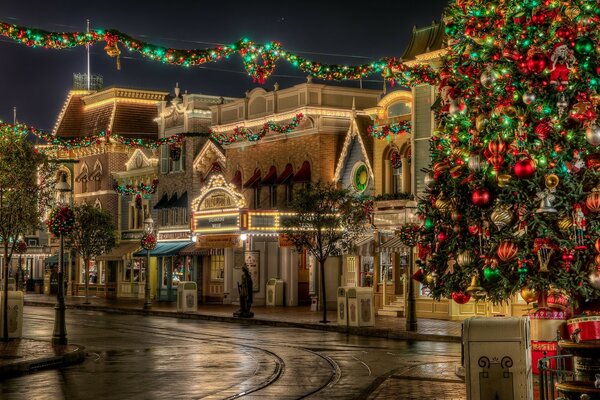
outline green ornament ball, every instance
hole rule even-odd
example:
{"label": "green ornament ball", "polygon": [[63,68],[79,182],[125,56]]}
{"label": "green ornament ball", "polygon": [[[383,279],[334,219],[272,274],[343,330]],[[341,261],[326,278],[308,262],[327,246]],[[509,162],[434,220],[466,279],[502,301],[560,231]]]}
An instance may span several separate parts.
{"label": "green ornament ball", "polygon": [[486,267],[483,272],[484,278],[484,280],[489,282],[493,282],[499,279],[500,278],[500,274],[498,269],[496,268]]}
{"label": "green ornament ball", "polygon": [[583,36],[576,39],[574,48],[576,53],[583,55],[591,54],[594,50],[594,42],[588,37]]}
{"label": "green ornament ball", "polygon": [[452,36],[456,35],[457,31],[457,26],[454,24],[450,24],[445,27],[445,33],[450,36]]}
{"label": "green ornament ball", "polygon": [[430,230],[433,229],[434,225],[434,222],[432,218],[428,217],[424,219],[424,227],[426,230]]}

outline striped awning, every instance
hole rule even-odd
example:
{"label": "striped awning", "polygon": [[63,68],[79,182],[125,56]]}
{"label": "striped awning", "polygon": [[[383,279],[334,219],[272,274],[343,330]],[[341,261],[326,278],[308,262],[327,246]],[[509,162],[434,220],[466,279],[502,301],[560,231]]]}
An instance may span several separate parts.
{"label": "striped awning", "polygon": [[125,242],[115,247],[109,252],[100,256],[96,257],[96,261],[117,261],[124,260],[130,256],[135,251],[140,248],[140,244],[139,240],[134,242]]}
{"label": "striped awning", "polygon": [[355,242],[354,246],[356,255],[365,256],[372,256],[374,253],[374,239],[373,235],[365,235]]}
{"label": "striped awning", "polygon": [[392,238],[383,243],[379,246],[380,250],[386,252],[402,252],[407,250],[406,246],[404,246],[400,239],[400,238],[396,236]]}
{"label": "striped awning", "polygon": [[179,254],[185,256],[199,256],[220,255],[224,255],[224,249],[220,248],[210,248],[202,247],[197,243],[192,243],[180,251]]}

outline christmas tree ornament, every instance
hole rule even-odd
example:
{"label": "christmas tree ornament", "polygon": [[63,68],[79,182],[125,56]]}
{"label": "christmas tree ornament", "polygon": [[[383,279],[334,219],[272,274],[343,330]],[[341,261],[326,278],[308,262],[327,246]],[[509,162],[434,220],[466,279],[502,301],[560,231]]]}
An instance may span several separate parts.
{"label": "christmas tree ornament", "polygon": [[586,207],[587,207],[589,211],[596,213],[600,212],[600,188],[594,188],[588,195],[586,198]]}
{"label": "christmas tree ornament", "polygon": [[444,231],[440,231],[437,235],[437,241],[441,244],[443,244],[447,239],[448,238],[447,235]]}
{"label": "christmas tree ornament", "polygon": [[490,219],[495,226],[500,230],[507,226],[511,222],[513,218],[513,214],[511,211],[511,206],[507,204],[503,204],[495,207],[490,215]]}
{"label": "christmas tree ornament", "polygon": [[548,120],[543,120],[536,125],[534,129],[534,133],[538,136],[538,138],[542,141],[546,140],[551,134],[553,131],[553,129]]}
{"label": "christmas tree ornament", "polygon": [[517,216],[518,218],[518,222],[514,236],[519,237],[526,235],[528,231],[527,222],[527,208],[525,204],[519,204],[516,209]]}
{"label": "christmas tree ornament", "polygon": [[426,187],[431,187],[435,182],[433,171],[432,173],[431,171],[427,173],[424,178],[424,183]]}
{"label": "christmas tree ornament", "polygon": [[552,256],[554,253],[554,246],[551,244],[549,239],[543,239],[539,238],[534,240],[534,247],[533,251],[537,254],[540,266],[539,271],[542,272],[548,272],[548,266]]}
{"label": "christmas tree ornament", "polygon": [[469,170],[476,172],[482,169],[483,168],[483,164],[480,155],[475,153],[471,153],[469,157],[468,166]]}
{"label": "christmas tree ornament", "polygon": [[565,113],[569,106],[569,102],[568,102],[564,93],[561,93],[561,94],[558,101],[557,102],[557,106],[559,117],[562,117]]}
{"label": "christmas tree ornament", "polygon": [[535,163],[530,157],[524,157],[516,162],[513,170],[516,177],[520,179],[525,179],[531,177],[535,172]]}
{"label": "christmas tree ornament", "polygon": [[600,238],[597,238],[594,243],[594,248],[597,253],[600,253]]}
{"label": "christmas tree ornament", "polygon": [[514,242],[508,241],[502,241],[499,245],[497,251],[497,255],[500,260],[504,262],[508,262],[515,258],[519,250],[518,246]]}
{"label": "christmas tree ornament", "polygon": [[489,89],[497,80],[499,76],[499,74],[491,69],[492,68],[487,68],[489,69],[484,70],[480,77],[480,82],[482,86]]}
{"label": "christmas tree ornament", "polygon": [[585,36],[581,36],[575,40],[575,44],[574,48],[576,53],[580,55],[588,55],[594,52],[595,46],[594,47],[594,42],[590,38]]}
{"label": "christmas tree ornament", "polygon": [[555,174],[549,174],[545,176],[545,185],[551,192],[555,191],[560,181],[559,177]]}
{"label": "christmas tree ornament", "polygon": [[538,292],[534,289],[528,286],[524,286],[520,291],[520,294],[524,301],[528,304],[532,303],[538,299]]}
{"label": "christmas tree ornament", "polygon": [[471,223],[468,227],[468,232],[473,236],[477,236],[479,235],[481,231],[481,227],[479,225]]}
{"label": "christmas tree ornament", "polygon": [[522,97],[522,100],[524,104],[528,105],[536,101],[536,96],[534,93],[530,92],[525,92]]}
{"label": "christmas tree ornament", "polygon": [[479,281],[478,275],[476,274],[472,276],[470,285],[469,286],[465,291],[465,292],[477,301],[483,299],[487,294],[484,288],[480,286]]}
{"label": "christmas tree ornament", "polygon": [[485,267],[483,272],[484,280],[487,282],[492,283],[497,281],[500,277],[501,276],[499,271],[497,268],[487,267]]}
{"label": "christmas tree ornament", "polygon": [[452,254],[451,254],[448,256],[447,267],[444,273],[447,275],[450,275],[454,273],[455,271],[455,267],[457,263]]}
{"label": "christmas tree ornament", "polygon": [[497,176],[498,186],[502,188],[503,187],[504,187],[508,184],[511,179],[511,175],[505,174],[501,174]]}
{"label": "christmas tree ornament", "polygon": [[542,192],[538,192],[536,195],[541,201],[540,207],[536,211],[536,213],[555,213],[558,211],[553,207],[552,202],[556,199],[553,193],[554,193],[558,184],[559,180],[557,176],[551,173],[552,176],[549,175],[545,177],[545,183],[546,189]]}
{"label": "christmas tree ornament", "polygon": [[600,254],[598,254],[595,258],[594,260],[597,266],[600,266]]}
{"label": "christmas tree ornament", "polygon": [[485,207],[489,205],[491,200],[491,197],[489,191],[485,188],[476,188],[473,192],[471,198],[473,204],[480,207]]}
{"label": "christmas tree ornament", "polygon": [[472,296],[468,294],[461,291],[457,291],[459,292],[453,292],[451,295],[453,301],[460,305],[468,303]]}
{"label": "christmas tree ornament", "polygon": [[565,216],[564,216],[559,219],[557,223],[559,228],[561,232],[566,233],[570,231],[573,225],[573,223],[572,218]]}
{"label": "christmas tree ornament", "polygon": [[563,44],[564,45],[559,45],[555,48],[551,57],[550,80],[551,84],[562,84],[564,85],[568,83],[569,74],[575,60],[573,51],[568,46]]}
{"label": "christmas tree ornament", "polygon": [[470,267],[475,261],[475,259],[473,253],[469,250],[462,250],[458,255],[456,260],[459,266],[463,268]]}
{"label": "christmas tree ornament", "polygon": [[590,285],[591,286],[596,289],[600,289],[600,266],[594,266],[592,271],[588,276],[589,281]]}
{"label": "christmas tree ornament", "polygon": [[534,51],[527,57],[526,61],[526,65],[530,73],[535,74],[540,74],[546,69],[547,63],[547,57],[543,53]]}
{"label": "christmas tree ornament", "polygon": [[444,197],[440,196],[441,197],[438,197],[434,204],[437,209],[443,212],[449,211],[450,204],[449,203]]}
{"label": "christmas tree ornament", "polygon": [[593,123],[586,128],[586,139],[590,145],[595,146],[596,146],[600,145],[600,127],[595,123]]}
{"label": "christmas tree ornament", "polygon": [[488,119],[486,115],[482,114],[481,114],[477,116],[475,125],[478,132],[482,132],[484,130],[488,123]]}
{"label": "christmas tree ornament", "polygon": [[563,262],[564,267],[567,273],[568,271],[569,273],[572,264],[575,258],[573,250],[567,249],[568,248],[563,248],[561,257]]}
{"label": "christmas tree ornament", "polygon": [[585,235],[587,222],[581,205],[579,204],[574,204],[572,213],[574,236],[576,245],[575,250],[586,250],[587,248],[585,245]]}
{"label": "christmas tree ornament", "polygon": [[569,6],[565,9],[565,15],[572,21],[579,16],[581,11],[580,10],[577,6],[573,5]]}

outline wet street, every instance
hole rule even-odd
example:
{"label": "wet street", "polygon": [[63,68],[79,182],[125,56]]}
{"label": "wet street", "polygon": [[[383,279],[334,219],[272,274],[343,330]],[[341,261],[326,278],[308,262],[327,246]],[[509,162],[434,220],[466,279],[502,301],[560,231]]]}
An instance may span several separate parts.
{"label": "wet street", "polygon": [[[460,345],[455,343],[409,342],[352,336],[336,333],[267,326],[248,326],[207,321],[114,314],[67,309],[67,329],[70,342],[85,346],[88,354],[84,363],[59,370],[48,370],[25,376],[0,381],[0,398],[4,400],[15,399],[229,399],[237,398],[254,399],[460,399],[464,398],[464,387],[451,372],[460,360]],[[25,310],[24,337],[50,340],[53,327],[54,309],[28,306]]]}

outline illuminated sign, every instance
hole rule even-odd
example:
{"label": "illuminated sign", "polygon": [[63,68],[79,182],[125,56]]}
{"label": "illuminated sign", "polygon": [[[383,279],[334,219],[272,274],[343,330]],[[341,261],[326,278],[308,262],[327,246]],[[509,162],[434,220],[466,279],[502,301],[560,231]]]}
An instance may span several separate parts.
{"label": "illuminated sign", "polygon": [[142,237],[144,232],[142,231],[125,231],[121,232],[121,241],[134,240],[141,240]]}
{"label": "illuminated sign", "polygon": [[236,231],[240,229],[240,213],[228,213],[226,214],[214,214],[196,215],[194,221],[194,231],[201,233],[219,232]]}
{"label": "illuminated sign", "polygon": [[157,238],[159,242],[162,241],[173,241],[190,240],[190,231],[188,230],[183,230],[181,231],[159,231],[157,235],[158,237]]}

